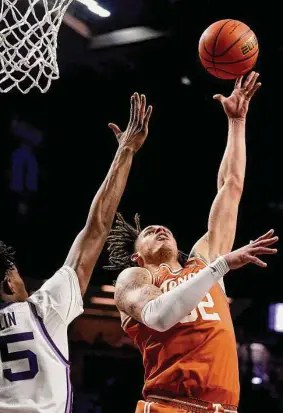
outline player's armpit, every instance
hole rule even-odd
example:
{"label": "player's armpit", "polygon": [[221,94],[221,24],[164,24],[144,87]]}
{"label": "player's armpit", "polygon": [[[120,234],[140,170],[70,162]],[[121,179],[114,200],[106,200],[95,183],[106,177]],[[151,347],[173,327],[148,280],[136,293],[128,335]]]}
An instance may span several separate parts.
{"label": "player's armpit", "polygon": [[214,200],[210,211],[208,225],[208,235],[209,257],[210,261],[215,260],[220,255],[224,255],[231,252],[234,242],[236,230],[238,211],[240,201],[242,193],[241,188],[238,186],[237,181],[231,178],[227,180],[220,190],[218,192]]}
{"label": "player's armpit", "polygon": [[[207,233],[201,237],[195,244],[192,249],[189,255],[189,258],[199,258],[202,260],[208,265],[211,261],[209,254],[208,233]],[[222,289],[224,293],[226,293],[225,286],[223,278],[221,278],[218,282]]]}
{"label": "player's armpit", "polygon": [[207,233],[201,237],[195,244],[192,249],[189,255],[189,258],[194,258],[194,257],[202,259],[204,262],[208,264],[210,262],[209,258],[208,241],[208,235]]}
{"label": "player's armpit", "polygon": [[152,284],[152,278],[149,272],[145,269],[137,267],[125,269],[118,277],[115,288],[115,299],[116,305],[120,311],[122,311],[140,322],[143,322],[141,315],[143,309],[148,302],[162,295],[162,291],[157,287]]}

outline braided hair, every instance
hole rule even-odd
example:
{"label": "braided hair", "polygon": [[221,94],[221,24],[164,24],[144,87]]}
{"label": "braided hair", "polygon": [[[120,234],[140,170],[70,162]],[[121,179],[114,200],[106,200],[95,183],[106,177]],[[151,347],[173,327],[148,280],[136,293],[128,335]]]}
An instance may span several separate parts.
{"label": "braided hair", "polygon": [[0,282],[4,280],[6,276],[15,266],[15,252],[13,248],[6,245],[1,241],[0,242]]}
{"label": "braided hair", "polygon": [[[136,213],[134,219],[135,227],[126,222],[121,213],[116,213],[117,218],[114,226],[110,232],[107,241],[107,249],[109,253],[109,265],[104,267],[105,269],[115,271],[121,271],[127,268],[137,266],[139,265],[130,258],[135,251],[135,245],[138,237],[141,231],[140,220],[140,216]],[[183,253],[184,252],[179,251],[178,259],[181,265],[184,266],[188,258],[188,255]]]}
{"label": "braided hair", "polygon": [[126,222],[121,214],[117,213],[116,215],[117,217],[114,228],[110,232],[107,241],[109,256],[109,265],[104,267],[105,269],[110,270],[117,271],[137,265],[131,260],[131,256],[135,249],[135,244],[138,237],[141,231],[140,222],[140,216],[136,213],[134,218],[135,228]]}

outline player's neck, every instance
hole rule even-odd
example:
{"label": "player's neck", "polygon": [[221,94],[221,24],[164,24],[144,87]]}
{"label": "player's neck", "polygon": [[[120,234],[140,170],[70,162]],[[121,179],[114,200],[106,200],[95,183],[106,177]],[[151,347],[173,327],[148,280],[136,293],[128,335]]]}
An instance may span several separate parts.
{"label": "player's neck", "polygon": [[156,263],[146,264],[144,267],[152,273],[153,273],[159,270],[160,265],[164,264],[168,266],[169,266],[172,271],[177,271],[181,269],[182,267],[178,261],[174,259],[170,260],[166,260],[162,262]]}

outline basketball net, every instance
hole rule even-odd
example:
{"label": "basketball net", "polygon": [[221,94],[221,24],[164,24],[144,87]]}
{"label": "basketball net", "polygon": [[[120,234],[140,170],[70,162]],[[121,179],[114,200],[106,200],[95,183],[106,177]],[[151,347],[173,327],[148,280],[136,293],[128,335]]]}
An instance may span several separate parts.
{"label": "basketball net", "polygon": [[26,94],[33,88],[38,88],[43,94],[48,90],[52,81],[59,78],[59,71],[57,63],[57,38],[59,29],[66,10],[72,0],[1,0],[0,23],[0,92],[5,93],[10,91],[11,89],[16,88],[22,93]]}

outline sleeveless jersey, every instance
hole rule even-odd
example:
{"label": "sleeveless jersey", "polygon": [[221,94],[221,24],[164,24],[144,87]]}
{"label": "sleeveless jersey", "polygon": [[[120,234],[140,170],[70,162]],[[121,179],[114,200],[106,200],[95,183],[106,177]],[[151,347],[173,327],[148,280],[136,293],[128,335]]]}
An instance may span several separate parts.
{"label": "sleeveless jersey", "polygon": [[67,330],[68,324],[84,310],[77,276],[74,270],[65,265],[36,292],[26,302],[5,303],[0,305],[0,413],[71,413],[72,393],[69,372]]}
{"label": "sleeveless jersey", "polygon": [[[122,326],[126,332],[132,339],[142,354],[145,371],[145,383],[143,391],[144,398],[154,395],[184,400],[189,397],[209,402],[225,404],[237,407],[239,399],[239,380],[236,341],[227,298],[221,287],[217,282],[194,310],[168,331],[160,332],[154,330],[128,316],[124,319]],[[188,260],[186,267],[174,272],[165,264],[160,266],[158,272],[152,275],[153,283],[164,292],[171,290],[190,278],[197,275],[198,271],[207,266],[204,262],[196,257]]]}

